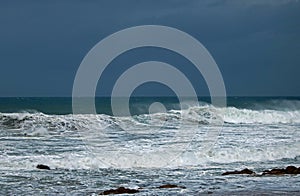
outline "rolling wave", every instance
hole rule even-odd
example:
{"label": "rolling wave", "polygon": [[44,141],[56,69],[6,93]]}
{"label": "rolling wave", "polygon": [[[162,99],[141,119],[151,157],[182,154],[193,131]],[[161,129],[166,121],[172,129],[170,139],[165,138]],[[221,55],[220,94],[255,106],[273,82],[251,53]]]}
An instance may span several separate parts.
{"label": "rolling wave", "polygon": [[43,127],[50,130],[70,130],[93,129],[103,129],[109,127],[113,128],[118,126],[118,124],[130,123],[127,125],[130,126],[146,125],[146,126],[164,123],[166,127],[170,126],[171,127],[177,125],[179,121],[184,124],[194,124],[203,125],[218,124],[222,119],[225,123],[236,124],[300,124],[300,110],[281,111],[277,110],[262,110],[240,109],[234,107],[220,108],[216,108],[210,105],[204,105],[206,106],[192,107],[185,110],[171,110],[166,113],[145,114],[132,116],[134,118],[124,117],[116,117],[103,114],[99,114],[95,115],[91,114],[61,115],[49,115],[41,113],[0,113],[0,127],[8,129],[30,129],[38,127]]}
{"label": "rolling wave", "polygon": [[[32,113],[27,112],[15,113],[0,113],[0,129],[5,148],[1,156],[3,161],[0,161],[1,167],[14,168],[34,168],[33,163],[46,163],[55,168],[92,168],[107,167],[106,162],[99,161],[93,154],[85,150],[87,142],[91,151],[94,141],[98,141],[95,152],[104,153],[99,155],[102,158],[106,158],[108,162],[122,158],[118,153],[112,153],[112,151],[128,152],[132,159],[119,161],[118,167],[130,167],[135,166],[134,160],[138,160],[139,165],[147,166],[160,165],[161,157],[166,157],[166,153],[158,154],[160,148],[156,146],[170,144],[167,142],[179,142],[172,147],[182,146],[185,148],[191,138],[197,141],[189,146],[184,154],[173,161],[174,166],[205,164],[211,162],[222,163],[278,160],[286,158],[299,161],[299,142],[298,129],[300,122],[300,111],[294,108],[289,110],[255,109],[242,109],[234,107],[218,108],[211,105],[192,106],[184,110],[170,110],[165,113],[159,113],[135,115],[131,117],[118,117],[102,114],[50,115],[38,112]],[[225,122],[222,132],[219,136],[214,150],[196,155],[188,152],[201,152],[202,136],[209,129],[221,125]],[[200,127],[201,131],[192,137],[182,134],[178,137],[171,135],[177,130],[182,133],[190,134],[188,130]],[[151,153],[154,148],[155,155],[152,161],[141,155]],[[19,145],[27,145],[28,151],[24,152],[23,148],[15,148],[15,141],[19,141]],[[95,133],[105,133],[107,137],[99,137]],[[124,135],[123,129],[131,130]],[[86,135],[79,135],[83,131]],[[155,129],[162,128],[159,132]]]}

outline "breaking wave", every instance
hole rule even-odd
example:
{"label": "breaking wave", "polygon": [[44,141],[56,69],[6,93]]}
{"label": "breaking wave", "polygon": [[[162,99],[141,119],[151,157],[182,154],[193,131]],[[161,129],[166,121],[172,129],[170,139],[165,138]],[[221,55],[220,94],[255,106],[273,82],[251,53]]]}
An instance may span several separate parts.
{"label": "breaking wave", "polygon": [[103,129],[109,127],[118,127],[119,124],[130,123],[129,126],[142,125],[160,124],[164,123],[165,126],[176,127],[179,121],[184,124],[194,123],[192,124],[206,125],[218,123],[222,118],[225,123],[236,124],[300,124],[300,110],[288,110],[284,111],[276,110],[261,110],[241,109],[233,107],[221,108],[216,108],[210,105],[203,105],[205,106],[191,107],[185,110],[171,110],[166,113],[146,114],[133,116],[133,119],[126,117],[117,117],[101,114],[93,115],[95,114],[57,115],[49,115],[41,113],[0,113],[0,128],[13,129],[31,129],[41,127],[51,130],[70,130],[93,129]]}
{"label": "breaking wave", "polygon": [[[36,162],[47,162],[51,167],[79,169],[107,167],[106,162],[101,162],[90,153],[84,150],[85,146],[79,133],[83,130],[89,138],[82,138],[91,143],[96,136],[95,133],[99,130],[108,134],[112,141],[99,140],[108,154],[100,155],[108,159],[107,162],[120,158],[119,154],[115,152],[116,157],[112,157],[111,150],[130,149],[132,161],[120,160],[118,167],[130,167],[134,166],[133,160],[140,160],[139,165],[147,166],[147,164],[151,166],[159,162],[161,158],[167,155],[163,152],[152,159],[142,159],[141,153],[151,153],[153,146],[164,145],[175,129],[180,129],[182,133],[189,133],[189,128],[202,127],[204,131],[212,127],[220,126],[225,122],[225,129],[219,137],[218,145],[221,145],[220,149],[206,153],[202,156],[185,153],[173,162],[174,166],[203,164],[211,162],[223,163],[257,161],[276,160],[286,158],[299,160],[299,139],[297,130],[300,123],[300,110],[294,108],[290,110],[254,109],[243,109],[234,107],[218,108],[208,104],[181,110],[170,110],[165,113],[143,114],[130,117],[117,117],[104,114],[86,114],[50,115],[38,112],[32,113],[28,112],[14,113],[0,113],[0,128],[3,138],[12,133],[12,143],[16,137],[21,141],[30,139],[35,142],[25,144],[31,145],[40,140],[40,147],[41,154],[32,154],[30,149],[25,156],[22,149],[16,149],[14,144],[6,149],[2,157],[4,161],[0,162],[0,166],[11,168],[33,168]],[[184,136],[170,142],[178,142],[177,147],[181,145],[185,148]],[[196,145],[190,149],[196,152],[200,147]],[[131,130],[126,134],[122,134],[123,128]],[[260,130],[251,125],[262,125]],[[161,132],[155,132],[156,127],[162,128]],[[49,152],[51,147],[53,154],[44,154]],[[141,132],[129,132],[133,130]],[[199,138],[203,136],[201,131]],[[44,142],[50,146],[44,146]],[[102,152],[102,145],[100,151]]]}

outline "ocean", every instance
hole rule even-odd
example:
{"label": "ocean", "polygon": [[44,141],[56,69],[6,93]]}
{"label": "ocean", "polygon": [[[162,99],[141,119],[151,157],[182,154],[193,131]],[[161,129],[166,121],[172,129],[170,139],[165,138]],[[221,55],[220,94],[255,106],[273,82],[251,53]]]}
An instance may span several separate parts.
{"label": "ocean", "polygon": [[[255,175],[233,175],[223,176],[222,173],[247,168],[252,170],[259,174],[267,169],[278,168],[284,168],[289,165],[300,166],[300,97],[227,97],[227,108],[222,108],[211,105],[209,97],[199,98],[199,106],[189,105],[181,110],[177,97],[134,97],[130,99],[130,116],[113,116],[109,98],[96,98],[96,104],[97,114],[72,114],[72,98],[0,98],[0,195],[96,195],[105,190],[122,187],[141,190],[137,195],[272,195],[300,195],[300,175],[263,176]],[[156,102],[164,104],[166,112],[149,112],[149,107]],[[166,184],[173,184],[186,187],[163,189],[157,187]],[[48,165],[52,170],[42,170],[35,168],[39,164]]]}

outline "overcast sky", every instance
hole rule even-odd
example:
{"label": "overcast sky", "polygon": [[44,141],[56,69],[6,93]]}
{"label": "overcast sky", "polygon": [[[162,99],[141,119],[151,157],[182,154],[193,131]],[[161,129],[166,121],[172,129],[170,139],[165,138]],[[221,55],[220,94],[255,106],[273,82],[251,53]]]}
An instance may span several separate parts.
{"label": "overcast sky", "polygon": [[[2,0],[0,4],[0,96],[71,96],[74,77],[83,58],[90,49],[102,39],[119,30],[138,25],[164,25],[176,28],[190,34],[202,43],[209,51],[214,58],[223,76],[228,96],[300,96],[300,1],[294,0],[243,0],[221,0],[187,1],[183,0],[145,1],[122,0],[116,1],[77,0],[67,1]],[[199,95],[208,95],[207,87],[201,76],[186,59],[169,51],[155,48],[143,48],[129,51],[118,57],[111,63],[98,83],[97,96],[110,95],[112,86],[121,73],[134,64],[150,60],[164,61],[177,67],[190,79]],[[150,84],[140,88],[139,93],[147,95],[158,94],[164,95],[165,88]]]}

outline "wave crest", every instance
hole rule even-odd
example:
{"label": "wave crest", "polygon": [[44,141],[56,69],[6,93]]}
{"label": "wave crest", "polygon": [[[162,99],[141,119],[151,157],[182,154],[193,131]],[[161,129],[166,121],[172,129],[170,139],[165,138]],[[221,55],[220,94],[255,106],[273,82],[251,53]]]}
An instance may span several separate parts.
{"label": "wave crest", "polygon": [[104,129],[108,127],[115,128],[120,124],[129,123],[128,126],[146,125],[146,126],[158,124],[164,124],[164,126],[176,127],[178,123],[189,124],[207,125],[219,123],[223,120],[225,123],[236,124],[300,124],[300,111],[298,110],[287,111],[271,110],[262,110],[240,109],[234,107],[220,108],[216,108],[211,105],[204,105],[206,106],[193,107],[183,110],[171,110],[166,113],[145,114],[133,116],[133,120],[127,117],[117,117],[101,114],[93,115],[95,114],[57,115],[49,115],[41,113],[0,113],[0,127],[8,129],[31,129],[37,127],[43,127],[49,130],[70,130],[93,129]]}

